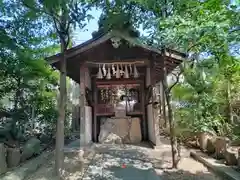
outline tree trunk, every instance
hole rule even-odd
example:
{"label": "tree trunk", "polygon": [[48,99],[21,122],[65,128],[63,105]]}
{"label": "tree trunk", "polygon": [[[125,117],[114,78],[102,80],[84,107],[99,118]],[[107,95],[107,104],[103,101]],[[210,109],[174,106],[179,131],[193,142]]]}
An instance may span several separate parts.
{"label": "tree trunk", "polygon": [[231,125],[233,123],[233,119],[232,112],[233,112],[231,102],[231,85],[229,80],[227,80],[227,109],[228,107],[227,113],[228,121]]}
{"label": "tree trunk", "polygon": [[166,69],[164,66],[163,79],[163,87],[168,110],[168,119],[170,131],[170,139],[172,155],[172,168],[177,168],[177,165],[180,159],[178,161],[177,156],[177,143],[175,131],[175,124],[174,119],[173,112],[171,104],[171,93],[168,89],[167,77],[166,73]]}
{"label": "tree trunk", "polygon": [[16,82],[17,80],[17,88],[14,99],[14,111],[17,111],[19,102],[19,98],[21,93],[20,84],[21,86],[21,79],[19,78],[17,78]]}
{"label": "tree trunk", "polygon": [[64,154],[63,150],[64,146],[64,124],[65,118],[66,102],[67,98],[65,97],[67,96],[66,89],[66,58],[65,53],[66,49],[67,49],[63,40],[61,40],[61,50],[62,56],[61,63],[60,82],[60,90],[59,107],[59,114],[57,124],[56,143],[56,153],[55,166],[57,175],[61,180],[62,175],[64,158]]}
{"label": "tree trunk", "polygon": [[165,92],[166,96],[166,100],[168,108],[168,117],[170,132],[170,139],[172,154],[172,168],[177,168],[178,161],[177,156],[177,141],[175,131],[175,124],[174,119],[173,112],[171,104],[171,97],[170,92]]}
{"label": "tree trunk", "polygon": [[164,119],[164,128],[167,128],[167,123],[166,108],[166,103],[164,102],[166,102],[165,98],[166,100],[165,95],[165,90],[163,86],[162,91],[164,92],[161,93],[162,99],[162,112]]}

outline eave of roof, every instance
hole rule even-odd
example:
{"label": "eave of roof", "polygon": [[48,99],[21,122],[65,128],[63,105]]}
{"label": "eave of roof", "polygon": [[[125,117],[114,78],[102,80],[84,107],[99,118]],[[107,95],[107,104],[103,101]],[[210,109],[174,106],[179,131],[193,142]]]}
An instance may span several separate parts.
{"label": "eave of roof", "polygon": [[[66,57],[69,58],[88,50],[100,44],[105,42],[113,37],[118,37],[127,41],[131,44],[131,45],[140,47],[149,51],[151,51],[157,54],[161,54],[163,53],[161,49],[156,49],[158,48],[151,47],[142,43],[139,38],[134,38],[130,37],[127,35],[118,31],[111,31],[94,38],[93,38],[79,45],[69,49],[66,52]],[[173,50],[168,51],[168,49],[165,49],[164,52],[165,56],[166,56],[177,59],[182,60],[187,56],[183,53]],[[57,54],[46,58],[46,59],[49,63],[50,65],[59,61],[61,56],[61,52]],[[169,51],[176,52],[178,53],[172,53]]]}

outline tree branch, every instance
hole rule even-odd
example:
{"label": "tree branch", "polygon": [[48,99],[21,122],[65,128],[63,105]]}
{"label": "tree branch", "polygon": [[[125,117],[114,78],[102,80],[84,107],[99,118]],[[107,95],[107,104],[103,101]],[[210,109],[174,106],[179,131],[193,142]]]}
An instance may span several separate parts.
{"label": "tree branch", "polygon": [[180,73],[177,74],[179,75],[175,75],[176,79],[176,81],[168,88],[167,89],[168,93],[170,93],[172,89],[179,81],[180,77],[183,72],[182,69]]}
{"label": "tree branch", "polygon": [[60,31],[61,32],[58,27],[57,24],[58,22],[55,21],[57,20],[53,17],[52,17],[55,28],[58,34],[60,35]]}
{"label": "tree branch", "polygon": [[[184,72],[184,68],[182,64],[183,62],[178,66],[180,70],[181,71],[177,74],[175,74],[171,73],[176,77],[176,80],[171,86],[166,89],[166,92],[169,93],[170,93],[172,89],[179,81],[180,77],[183,73]],[[172,54],[170,52],[170,58]]]}
{"label": "tree branch", "polygon": [[22,1],[23,5],[29,9],[31,9],[37,12],[41,12],[40,7],[39,9],[29,5],[29,4],[26,3],[26,1]]}

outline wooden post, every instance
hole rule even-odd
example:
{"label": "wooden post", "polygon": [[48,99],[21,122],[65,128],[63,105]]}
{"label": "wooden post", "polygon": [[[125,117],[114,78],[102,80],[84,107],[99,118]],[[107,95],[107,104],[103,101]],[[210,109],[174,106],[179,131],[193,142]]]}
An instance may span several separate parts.
{"label": "wooden post", "polygon": [[[155,141],[155,143],[156,147],[161,145],[160,136],[160,124],[158,114],[158,109],[155,109],[153,104],[156,99],[156,95],[154,100],[153,98],[153,103],[152,102],[153,108],[152,107],[153,118],[155,134],[156,143]],[[150,67],[151,69],[151,84],[154,88],[156,85],[156,59],[154,58],[152,58]]]}
{"label": "wooden post", "polygon": [[140,99],[142,100],[140,100],[142,104],[141,109],[143,113],[142,116],[143,132],[143,136],[142,140],[144,141],[147,140],[148,129],[147,129],[148,127],[145,114],[145,95],[144,88],[145,90],[144,85],[144,83],[141,83],[140,86],[140,94],[139,94],[141,98]]}
{"label": "wooden post", "polygon": [[94,102],[93,109],[94,107],[93,112],[93,138],[94,142],[97,142],[98,141],[97,132],[97,118],[96,114],[97,104],[97,89],[96,82],[96,78],[93,78],[93,100]]}
{"label": "wooden post", "polygon": [[85,114],[85,107],[86,103],[85,94],[85,73],[86,69],[84,64],[80,66],[80,139],[81,145],[85,145],[86,144],[85,125],[86,121]]}
{"label": "wooden post", "polygon": [[161,113],[162,112],[161,116],[163,117],[164,121],[164,125],[165,129],[167,126],[167,122],[166,109],[166,105],[165,94],[163,85],[164,81],[163,83],[165,75],[164,72],[165,74],[164,70],[165,66],[164,62],[164,58],[162,58],[161,60],[160,58],[161,65],[161,69],[160,73],[161,79],[160,83],[161,85],[160,84],[161,88],[160,86],[161,100],[161,111],[162,109]]}

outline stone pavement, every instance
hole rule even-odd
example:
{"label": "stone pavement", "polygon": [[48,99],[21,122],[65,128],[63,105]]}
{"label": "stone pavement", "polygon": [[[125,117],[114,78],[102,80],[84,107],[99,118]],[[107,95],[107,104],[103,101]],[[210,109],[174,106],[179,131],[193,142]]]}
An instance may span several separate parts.
{"label": "stone pavement", "polygon": [[83,180],[93,179],[100,180],[144,180],[148,179],[155,180],[160,180],[154,169],[152,163],[141,159],[133,155],[138,155],[137,152],[130,152],[127,150],[130,146],[126,149],[118,145],[110,146],[112,145],[100,147],[102,145],[97,145],[96,151],[97,153],[92,162],[84,174]]}
{"label": "stone pavement", "polygon": [[[95,150],[97,154],[95,157],[97,157],[95,163],[89,166],[89,168],[84,176],[85,179],[97,179],[101,177],[105,179],[133,180],[138,179],[142,180],[146,179],[159,180],[173,180],[177,179],[181,180],[221,180],[212,173],[211,173],[200,163],[194,160],[189,156],[190,152],[184,148],[182,150],[182,159],[179,164],[179,170],[170,170],[171,165],[171,149],[168,140],[164,139],[161,141],[163,142],[162,146],[158,150],[154,150],[150,148],[145,144],[141,144],[141,146],[127,145],[101,145],[99,144],[95,145]],[[122,165],[125,165],[123,169]],[[96,175],[102,175],[99,177]]]}
{"label": "stone pavement", "polygon": [[[141,146],[133,145],[112,145],[94,144],[88,154],[84,159],[83,163],[79,160],[77,155],[65,156],[65,179],[70,180],[88,180],[92,179],[101,180],[163,180],[172,180],[176,179],[185,180],[221,180],[210,172],[200,163],[190,158],[188,150],[184,149],[182,151],[182,155],[183,157],[179,164],[179,170],[170,170],[167,168],[171,167],[171,151],[169,143],[163,139],[161,149],[153,150],[143,143]],[[28,178],[25,180],[54,180],[57,178],[53,176],[54,163],[54,159],[50,159],[46,164]]]}

